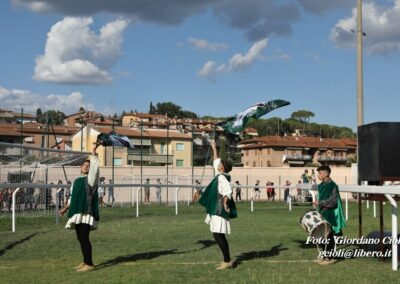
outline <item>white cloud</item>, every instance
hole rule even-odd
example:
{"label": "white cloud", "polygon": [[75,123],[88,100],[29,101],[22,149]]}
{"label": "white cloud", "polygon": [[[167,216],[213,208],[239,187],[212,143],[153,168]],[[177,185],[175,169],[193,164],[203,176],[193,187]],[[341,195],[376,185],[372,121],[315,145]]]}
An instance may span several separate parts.
{"label": "white cloud", "polygon": [[83,95],[79,92],[74,92],[68,95],[59,95],[51,94],[46,96],[34,93],[27,90],[13,89],[7,89],[1,86],[0,87],[0,99],[2,108],[7,109],[19,111],[22,108],[28,112],[35,112],[39,107],[43,111],[49,110],[51,109],[55,110],[59,110],[67,114],[68,113],[75,112],[82,106],[86,109],[94,109],[94,105],[85,103]]}
{"label": "white cloud", "polygon": [[238,53],[234,55],[230,59],[227,64],[223,64],[217,65],[214,61],[210,61],[206,62],[202,68],[198,71],[198,75],[204,78],[214,81],[216,76],[217,75],[229,72],[242,71],[250,67],[255,61],[259,59],[263,59],[261,52],[266,48],[267,44],[267,39],[263,39],[254,43],[251,47],[246,54]]}
{"label": "white cloud", "polygon": [[204,39],[200,39],[191,37],[189,37],[188,42],[190,45],[198,49],[203,50],[208,50],[215,51],[224,50],[228,48],[229,47],[225,44],[221,43],[212,43]]}
{"label": "white cloud", "polygon": [[100,33],[97,36],[89,27],[93,22],[92,17],[65,17],[63,20],[53,25],[48,35],[45,51],[44,55],[41,55],[36,58],[36,63],[34,79],[40,81],[70,84],[103,84],[112,82],[112,77],[109,70],[117,60],[121,54],[121,47],[123,40],[122,33],[128,25],[129,21],[122,18],[112,22],[108,23],[100,29]]}
{"label": "white cloud", "polygon": [[[370,1],[363,4],[363,32],[367,33],[364,39],[364,47],[368,53],[375,54],[388,54],[400,51],[400,30],[398,27],[398,23],[400,23],[400,1],[396,0],[392,7],[385,7],[379,6]],[[337,47],[344,48],[350,48],[355,47],[356,35],[353,33],[356,29],[357,9],[353,8],[351,17],[339,20],[333,28],[331,32],[330,37]]]}

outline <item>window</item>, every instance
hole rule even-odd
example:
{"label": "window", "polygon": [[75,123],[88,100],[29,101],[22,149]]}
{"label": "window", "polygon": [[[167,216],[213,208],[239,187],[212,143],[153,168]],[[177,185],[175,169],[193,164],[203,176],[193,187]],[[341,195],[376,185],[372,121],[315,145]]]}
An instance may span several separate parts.
{"label": "window", "polygon": [[166,150],[165,152],[165,142],[161,142],[160,148],[160,152],[161,154],[165,154]]}
{"label": "window", "polygon": [[114,166],[122,166],[122,158],[114,158]]}
{"label": "window", "polygon": [[176,160],[176,166],[179,167],[183,167],[184,160]]}
{"label": "window", "polygon": [[253,167],[256,167],[256,161],[253,161]]}
{"label": "window", "polygon": [[249,154],[249,150],[246,150],[245,152],[247,157]]}
{"label": "window", "polygon": [[177,143],[176,146],[176,150],[179,151],[184,151],[184,144],[182,143]]}
{"label": "window", "polygon": [[269,147],[267,150],[267,154],[270,155],[271,153],[271,149]]}

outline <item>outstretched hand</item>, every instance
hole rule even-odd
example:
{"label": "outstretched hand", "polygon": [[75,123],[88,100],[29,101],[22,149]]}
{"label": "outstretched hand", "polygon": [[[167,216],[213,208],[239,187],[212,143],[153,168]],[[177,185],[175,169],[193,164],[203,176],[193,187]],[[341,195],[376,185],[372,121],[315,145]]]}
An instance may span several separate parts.
{"label": "outstretched hand", "polygon": [[94,146],[92,150],[92,154],[95,156],[97,154],[96,151],[98,147],[99,145],[100,147],[100,142],[96,142],[95,144],[94,142]]}

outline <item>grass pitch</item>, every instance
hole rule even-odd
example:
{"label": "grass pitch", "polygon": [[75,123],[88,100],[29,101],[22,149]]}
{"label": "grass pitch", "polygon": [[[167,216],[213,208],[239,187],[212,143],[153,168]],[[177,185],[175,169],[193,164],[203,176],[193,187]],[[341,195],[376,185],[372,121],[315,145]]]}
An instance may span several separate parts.
{"label": "grass pitch", "polygon": [[[166,206],[144,205],[140,207],[141,217],[136,219],[134,208],[101,208],[99,229],[90,234],[96,271],[78,274],[71,268],[82,261],[81,253],[74,231],[63,229],[67,218],[61,218],[61,225],[55,226],[54,217],[17,218],[17,233],[11,233],[11,217],[0,217],[0,283],[7,283],[354,283],[399,282],[399,272],[391,271],[391,260],[383,261],[373,258],[356,258],[343,260],[329,266],[321,266],[313,262],[318,253],[314,245],[305,245],[306,233],[299,225],[299,219],[311,206],[294,206],[290,213],[285,203],[255,202],[255,211],[250,213],[250,203],[238,203],[239,217],[231,221],[232,233],[228,238],[232,258],[236,260],[236,268],[223,271],[216,270],[214,265],[222,261],[221,253],[204,221],[205,216],[204,209],[198,205],[179,205],[179,216],[175,216],[175,207]],[[356,204],[351,204],[349,222],[343,233],[352,239],[358,236],[358,217]],[[363,205],[364,223],[363,231],[365,235],[379,229],[379,218],[372,218],[372,209],[367,210]],[[390,231],[390,205],[385,205],[385,228]],[[354,246],[342,246],[338,248],[354,249]]]}

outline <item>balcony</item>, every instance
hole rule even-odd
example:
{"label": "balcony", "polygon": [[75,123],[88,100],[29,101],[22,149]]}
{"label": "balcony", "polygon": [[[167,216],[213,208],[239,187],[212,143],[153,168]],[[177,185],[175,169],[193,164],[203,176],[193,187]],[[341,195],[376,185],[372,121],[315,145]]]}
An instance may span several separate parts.
{"label": "balcony", "polygon": [[168,154],[149,153],[151,152],[148,150],[143,150],[142,154],[141,155],[140,150],[129,150],[128,153],[128,160],[136,161],[140,161],[153,163],[168,164],[172,164],[173,162],[173,156],[172,154],[166,155]]}
{"label": "balcony", "polygon": [[145,155],[149,155],[150,153],[150,149],[146,148],[145,148],[141,150],[139,149],[128,149],[128,155],[138,155],[140,156],[141,154]]}
{"label": "balcony", "polygon": [[312,156],[310,155],[294,154],[296,155],[286,155],[286,160],[289,161],[308,161],[312,160]]}
{"label": "balcony", "polygon": [[345,157],[326,156],[319,156],[318,159],[318,161],[325,162],[346,162],[347,160],[347,158]]}

